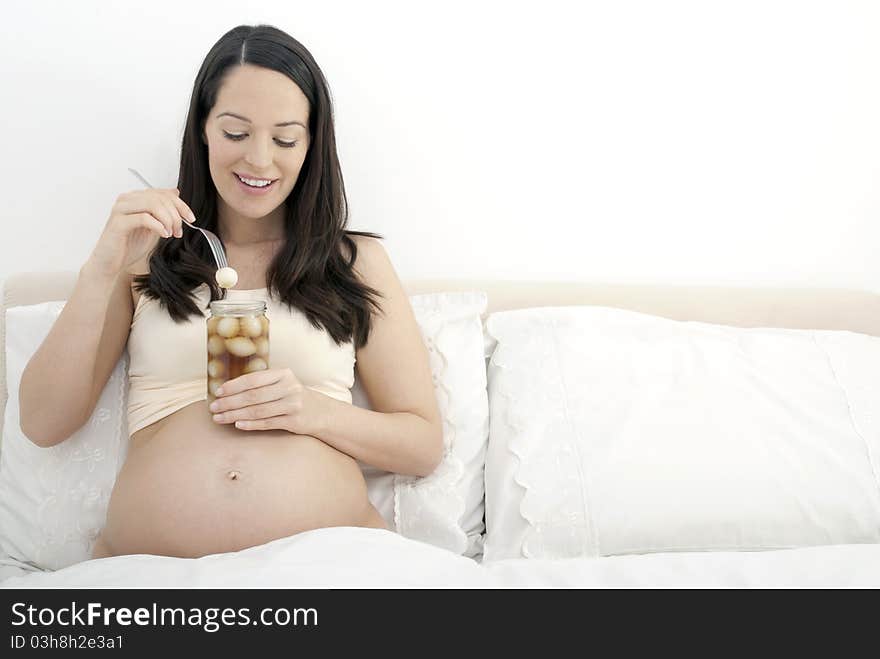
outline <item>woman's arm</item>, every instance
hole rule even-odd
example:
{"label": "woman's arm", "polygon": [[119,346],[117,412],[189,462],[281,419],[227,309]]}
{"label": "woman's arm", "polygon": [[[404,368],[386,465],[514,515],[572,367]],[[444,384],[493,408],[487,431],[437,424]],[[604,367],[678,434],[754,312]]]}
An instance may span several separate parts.
{"label": "woman's arm", "polygon": [[114,275],[102,272],[89,261],[81,268],[73,291],[43,342],[29,360],[21,378],[19,393],[20,428],[31,442],[40,447],[52,447],[63,441],[83,425],[92,413],[101,393],[125,347],[133,313],[130,286],[131,277],[125,272]]}
{"label": "woman's arm", "polygon": [[380,412],[368,410],[331,398],[318,392],[311,392],[323,423],[309,433],[337,449],[365,463],[390,472],[423,477],[431,474],[437,467],[442,457],[442,433],[440,423],[432,421],[414,412]]}
{"label": "woman's arm", "polygon": [[357,375],[374,411],[360,408],[312,391],[310,395],[315,406],[316,425],[313,435],[339,450],[365,463],[396,473],[425,476],[433,472],[442,458],[443,444],[441,420],[431,376],[428,353],[408,298],[384,248],[377,240],[369,237],[355,236],[358,250],[354,268],[363,282],[381,293],[382,314],[374,314],[368,342],[356,352]]}

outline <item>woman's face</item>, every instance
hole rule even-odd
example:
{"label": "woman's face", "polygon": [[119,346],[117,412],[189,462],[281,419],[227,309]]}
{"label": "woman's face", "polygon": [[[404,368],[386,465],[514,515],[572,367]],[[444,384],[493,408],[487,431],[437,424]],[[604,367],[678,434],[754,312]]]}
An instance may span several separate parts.
{"label": "woman's face", "polygon": [[[246,64],[229,71],[220,87],[216,103],[209,113],[204,130],[204,138],[208,146],[210,172],[220,197],[230,209],[245,217],[262,218],[281,205],[294,187],[306,155],[310,140],[308,132],[309,102],[301,90],[289,77],[276,71]],[[262,180],[271,180],[272,184],[263,188],[249,186],[240,177],[249,178],[251,184],[257,184]]]}

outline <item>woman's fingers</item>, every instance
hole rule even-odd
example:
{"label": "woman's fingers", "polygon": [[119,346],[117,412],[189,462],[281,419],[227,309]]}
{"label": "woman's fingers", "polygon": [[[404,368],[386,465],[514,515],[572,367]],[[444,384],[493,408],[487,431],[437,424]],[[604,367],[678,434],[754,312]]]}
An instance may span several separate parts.
{"label": "woman's fingers", "polygon": [[181,224],[183,220],[175,205],[168,194],[164,194],[160,196],[160,201],[162,204],[173,227],[173,235],[178,238],[182,237],[182,228]]}
{"label": "woman's fingers", "polygon": [[184,220],[193,223],[197,220],[193,212],[185,202],[176,195],[171,197],[178,211]]}
{"label": "woman's fingers", "polygon": [[277,400],[266,403],[263,403],[219,413],[213,414],[213,420],[218,423],[232,423],[243,420],[251,420],[260,419],[283,415],[288,413],[284,401]]}
{"label": "woman's fingers", "polygon": [[155,218],[152,214],[144,212],[142,213],[134,214],[137,218],[139,226],[155,232],[161,237],[167,237],[166,232],[166,228],[164,224]]}
{"label": "woman's fingers", "polygon": [[220,397],[213,402],[210,407],[212,412],[222,412],[229,411],[279,400],[284,397],[285,392],[283,388],[280,384],[273,384],[243,391],[239,393]]}
{"label": "woman's fingers", "polygon": [[115,210],[126,214],[149,213],[159,221],[168,231],[168,237],[176,235],[176,230],[182,232],[180,225],[181,220],[173,203],[167,199],[168,191],[160,191],[152,189],[136,191],[120,196]]}

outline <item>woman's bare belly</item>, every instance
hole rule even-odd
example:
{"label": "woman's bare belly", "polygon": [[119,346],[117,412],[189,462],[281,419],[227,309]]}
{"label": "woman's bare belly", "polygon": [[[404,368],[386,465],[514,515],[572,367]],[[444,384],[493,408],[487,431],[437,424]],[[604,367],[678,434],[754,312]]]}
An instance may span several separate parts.
{"label": "woman's bare belly", "polygon": [[109,502],[106,525],[93,550],[93,558],[115,555],[140,553],[184,557],[236,551],[311,529],[332,526],[364,526],[388,528],[368,499],[365,481],[355,460],[314,437],[278,431],[246,431],[214,422],[204,400],[185,407],[132,435],[126,461],[118,476]]}

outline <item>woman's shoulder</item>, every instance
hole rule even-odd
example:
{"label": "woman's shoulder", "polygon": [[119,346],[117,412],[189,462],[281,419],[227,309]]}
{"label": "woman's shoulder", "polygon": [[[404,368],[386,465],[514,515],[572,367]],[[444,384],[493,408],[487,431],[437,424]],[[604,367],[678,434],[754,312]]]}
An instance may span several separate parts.
{"label": "woman's shoulder", "polygon": [[[352,266],[363,279],[371,278],[392,266],[385,248],[379,240],[370,236],[356,235],[349,234],[348,237],[354,242],[356,254]],[[342,241],[344,259],[351,260],[351,253],[347,241]]]}

